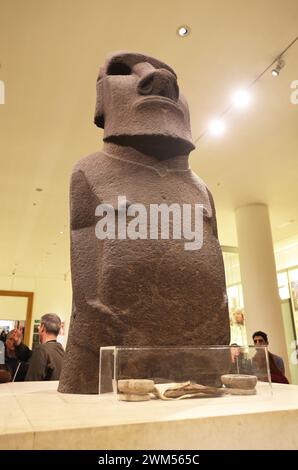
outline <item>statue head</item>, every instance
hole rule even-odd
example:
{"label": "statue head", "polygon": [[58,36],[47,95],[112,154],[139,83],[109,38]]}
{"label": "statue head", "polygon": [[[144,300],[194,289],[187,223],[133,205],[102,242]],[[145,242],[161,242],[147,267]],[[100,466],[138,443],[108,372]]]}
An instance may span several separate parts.
{"label": "statue head", "polygon": [[104,129],[104,141],[133,147],[150,154],[169,156],[187,154],[195,148],[191,136],[189,112],[187,102],[180,93],[175,72],[169,66],[162,62],[146,55],[136,53],[118,52],[110,56],[100,70],[97,82],[97,97],[94,123]]}

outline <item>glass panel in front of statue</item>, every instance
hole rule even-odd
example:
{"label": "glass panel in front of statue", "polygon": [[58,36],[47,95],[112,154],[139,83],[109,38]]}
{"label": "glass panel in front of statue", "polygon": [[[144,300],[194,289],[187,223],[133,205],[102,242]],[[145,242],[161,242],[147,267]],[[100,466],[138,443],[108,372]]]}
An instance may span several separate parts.
{"label": "glass panel in front of statue", "polygon": [[249,396],[267,397],[271,396],[271,384],[267,348],[251,346],[241,347],[236,345],[230,346],[174,347],[143,348],[133,347],[109,347],[101,348],[100,359],[100,380],[99,393],[115,393],[118,399],[124,401],[149,401],[153,399],[170,400],[179,400],[191,398],[208,398],[229,399],[236,396]]}

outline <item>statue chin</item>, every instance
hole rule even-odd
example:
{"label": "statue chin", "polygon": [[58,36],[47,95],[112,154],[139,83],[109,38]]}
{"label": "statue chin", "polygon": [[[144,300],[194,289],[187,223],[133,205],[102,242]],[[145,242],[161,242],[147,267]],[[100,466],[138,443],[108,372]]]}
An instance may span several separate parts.
{"label": "statue chin", "polygon": [[141,152],[148,155],[154,156],[160,159],[165,159],[181,155],[187,155],[196,148],[192,141],[178,135],[154,134],[145,134],[135,135],[122,134],[120,135],[113,135],[104,137],[104,141],[108,143],[113,143],[122,146],[127,146],[132,147]]}

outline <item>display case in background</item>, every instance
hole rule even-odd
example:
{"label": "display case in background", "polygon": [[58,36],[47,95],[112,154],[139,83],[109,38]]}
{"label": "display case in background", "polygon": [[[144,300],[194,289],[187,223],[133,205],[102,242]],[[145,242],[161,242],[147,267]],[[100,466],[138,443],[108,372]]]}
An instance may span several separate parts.
{"label": "display case in background", "polygon": [[32,350],[34,350],[40,343],[39,335],[40,319],[35,319],[37,320],[34,320],[33,330],[32,345]]}

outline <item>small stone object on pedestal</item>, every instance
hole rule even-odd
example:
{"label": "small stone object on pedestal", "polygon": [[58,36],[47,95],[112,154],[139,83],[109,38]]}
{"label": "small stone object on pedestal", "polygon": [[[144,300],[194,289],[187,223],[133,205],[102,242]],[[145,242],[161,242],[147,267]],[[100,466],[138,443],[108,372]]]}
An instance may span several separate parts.
{"label": "small stone object on pedestal", "polygon": [[165,400],[178,400],[190,398],[215,397],[222,396],[225,392],[223,388],[212,387],[199,384],[192,383],[189,381],[182,383],[175,383],[159,384],[155,385],[155,389],[154,393],[156,397]]}
{"label": "small stone object on pedestal", "polygon": [[235,395],[252,395],[257,393],[255,387],[257,383],[257,377],[253,375],[230,374],[226,374],[221,376],[222,383],[226,388],[224,393]]}
{"label": "small stone object on pedestal", "polygon": [[124,401],[145,401],[150,400],[150,392],[154,392],[154,381],[145,379],[123,379],[118,381],[118,396],[119,400]]}

